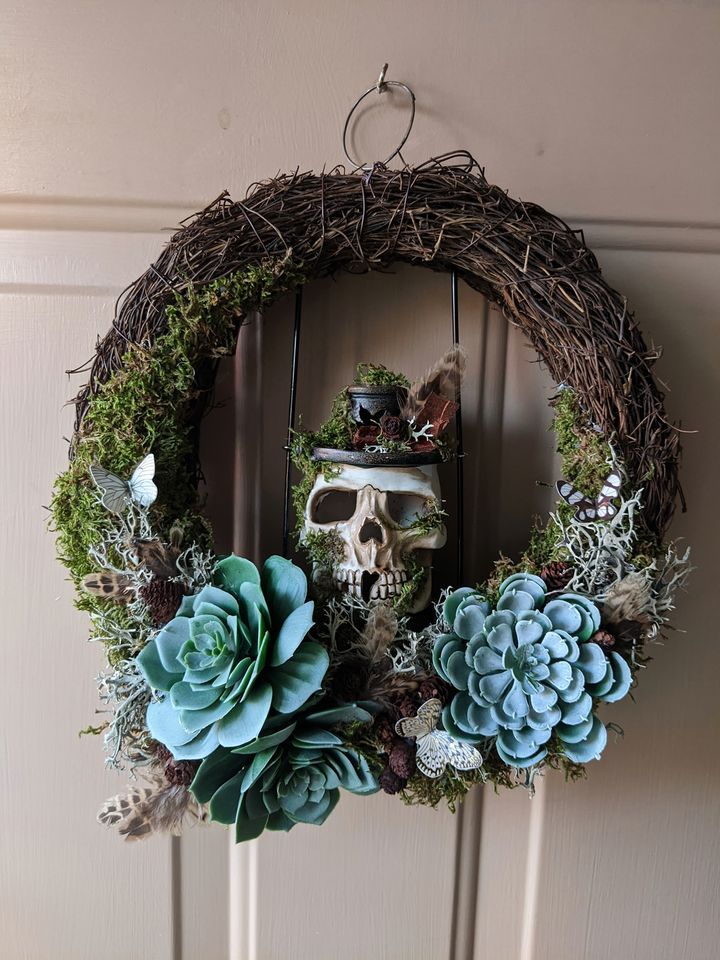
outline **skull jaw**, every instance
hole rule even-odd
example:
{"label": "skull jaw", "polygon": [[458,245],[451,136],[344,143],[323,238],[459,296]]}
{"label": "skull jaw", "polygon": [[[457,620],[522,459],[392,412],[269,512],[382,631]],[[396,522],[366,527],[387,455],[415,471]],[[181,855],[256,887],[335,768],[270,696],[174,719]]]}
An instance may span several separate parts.
{"label": "skull jaw", "polygon": [[430,602],[432,582],[431,551],[419,549],[410,555],[413,561],[411,569],[401,562],[394,568],[367,568],[360,566],[340,565],[334,569],[333,588],[339,592],[368,602],[381,601],[397,601],[412,581],[414,587],[405,611],[412,614],[420,612],[426,608]]}

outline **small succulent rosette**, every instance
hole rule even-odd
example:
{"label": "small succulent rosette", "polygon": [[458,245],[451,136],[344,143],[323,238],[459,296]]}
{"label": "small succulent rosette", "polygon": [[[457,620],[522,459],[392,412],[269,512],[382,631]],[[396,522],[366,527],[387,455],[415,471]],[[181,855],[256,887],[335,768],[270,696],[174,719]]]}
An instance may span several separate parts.
{"label": "small succulent rosette", "polygon": [[308,583],[301,569],[279,556],[270,557],[260,572],[250,561],[233,555],[216,564],[213,585],[205,586],[199,593],[184,598],[176,616],[141,650],[136,663],[150,686],[165,696],[148,705],[147,724],[151,736],[169,748],[176,760],[199,760],[208,756],[219,747],[234,748],[255,740],[273,719],[293,717],[320,689],[330,661],[323,646],[306,638],[313,623],[313,601],[306,601]]}
{"label": "small succulent rosette", "polygon": [[433,661],[437,673],[458,691],[443,712],[443,725],[454,737],[474,743],[493,738],[500,758],[511,767],[527,768],[544,760],[553,736],[560,752],[573,762],[582,763],[599,758],[608,738],[605,727],[593,712],[596,701],[613,702],[627,695],[633,677],[629,665],[617,652],[606,653],[591,639],[600,627],[600,611],[589,598],[571,592],[548,595],[543,579],[525,572],[508,577],[501,585],[496,610],[472,588],[459,588],[446,598],[443,615],[451,631],[440,636],[434,644]]}
{"label": "small succulent rosette", "polygon": [[278,717],[269,722],[264,735],[247,744],[232,750],[219,749],[202,762],[190,789],[198,802],[208,803],[212,820],[226,824],[235,824],[236,842],[256,838],[266,829],[288,831],[298,823],[322,825],[339,801],[341,788],[362,796],[375,792],[380,788],[364,757],[345,743],[332,729],[348,722],[370,722],[373,716],[356,704],[310,712],[292,721]]}

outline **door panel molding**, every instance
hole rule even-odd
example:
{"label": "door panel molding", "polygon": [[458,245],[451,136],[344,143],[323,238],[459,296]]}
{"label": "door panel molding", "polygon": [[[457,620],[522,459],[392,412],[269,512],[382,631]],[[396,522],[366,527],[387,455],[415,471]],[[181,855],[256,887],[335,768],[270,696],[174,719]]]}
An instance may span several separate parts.
{"label": "door panel molding", "polygon": [[[165,243],[183,221],[209,204],[213,198],[185,204],[154,204],[141,201],[87,201],[71,198],[0,198],[0,238],[4,232],[33,234],[32,245],[36,246],[38,234],[61,234],[57,241],[61,246],[63,233],[105,233],[122,238],[118,242],[123,243],[128,233],[139,238],[149,234]],[[607,218],[587,217],[580,213],[566,212],[558,215],[574,227],[583,230],[587,244],[594,249],[661,250],[683,252],[720,252],[720,223],[713,221],[650,220],[638,218]],[[149,257],[138,270],[138,275],[152,261]],[[123,286],[136,278],[124,276]],[[136,239],[133,244],[145,242]]]}

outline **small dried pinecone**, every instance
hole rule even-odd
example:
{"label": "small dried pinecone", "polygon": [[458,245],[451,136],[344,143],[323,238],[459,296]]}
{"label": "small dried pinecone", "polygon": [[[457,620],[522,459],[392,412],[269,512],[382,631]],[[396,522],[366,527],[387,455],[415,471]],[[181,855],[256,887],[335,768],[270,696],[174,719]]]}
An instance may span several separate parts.
{"label": "small dried pinecone", "polygon": [[421,683],[419,689],[420,696],[423,702],[432,699],[439,699],[443,705],[449,702],[455,692],[440,678],[433,675]]}
{"label": "small dried pinecone", "polygon": [[405,740],[399,740],[393,746],[389,754],[389,767],[397,776],[407,780],[416,771],[415,752],[415,745]]}
{"label": "small dried pinecone", "polygon": [[560,590],[567,586],[573,574],[573,568],[569,565],[561,561],[554,561],[545,566],[541,571],[540,577],[545,581],[549,591]]}
{"label": "small dried pinecone", "polygon": [[590,641],[596,643],[606,652],[615,645],[615,637],[608,631],[600,628],[590,639]]}
{"label": "small dried pinecone", "polygon": [[393,703],[394,708],[399,718],[413,717],[417,714],[418,704],[414,697],[406,695],[396,699]]}
{"label": "small dried pinecone", "polygon": [[387,766],[380,776],[379,781],[381,787],[384,792],[391,795],[397,794],[405,787],[406,781],[393,772],[391,768]]}
{"label": "small dried pinecone", "polygon": [[139,593],[148,608],[154,625],[159,627],[173,619],[179,607],[184,594],[184,590],[182,584],[178,582],[156,577],[140,588]]}
{"label": "small dried pinecone", "polygon": [[378,717],[374,725],[374,731],[377,736],[380,743],[388,750],[392,747],[393,743],[398,739],[394,729],[394,726],[389,718],[385,715]]}
{"label": "small dried pinecone", "polygon": [[169,750],[163,745],[159,743],[156,753],[159,760],[164,766],[164,776],[170,784],[188,786],[192,781],[199,766],[199,763],[192,761],[181,761],[175,760]]}

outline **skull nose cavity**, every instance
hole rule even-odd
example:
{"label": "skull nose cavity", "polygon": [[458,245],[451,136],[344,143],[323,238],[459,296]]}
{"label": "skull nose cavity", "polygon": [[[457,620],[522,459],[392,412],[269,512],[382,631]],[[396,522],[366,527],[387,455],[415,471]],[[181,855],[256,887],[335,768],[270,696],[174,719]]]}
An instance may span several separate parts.
{"label": "skull nose cavity", "polygon": [[378,522],[368,518],[363,524],[359,533],[359,542],[364,543],[374,539],[378,544],[382,544],[384,540],[382,529]]}

